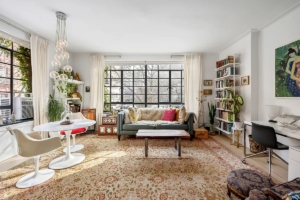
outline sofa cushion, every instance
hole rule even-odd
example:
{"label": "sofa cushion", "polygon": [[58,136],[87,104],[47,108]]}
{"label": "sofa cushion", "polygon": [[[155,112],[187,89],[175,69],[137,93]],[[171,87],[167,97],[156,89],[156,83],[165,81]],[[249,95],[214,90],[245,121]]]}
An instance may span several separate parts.
{"label": "sofa cushion", "polygon": [[161,120],[165,110],[167,109],[153,108],[140,108],[140,116],[139,120],[151,120],[155,121],[157,120]]}
{"label": "sofa cushion", "polygon": [[173,121],[174,121],[176,113],[176,110],[165,110],[163,115],[162,120]]}
{"label": "sofa cushion", "polygon": [[182,106],[180,109],[179,113],[179,117],[178,121],[181,125],[182,124],[185,122],[186,110],[185,106]]}
{"label": "sofa cushion", "polygon": [[123,124],[123,130],[127,130],[136,131],[140,129],[155,129],[156,127],[155,125],[145,124],[135,124],[129,123],[131,124]]}
{"label": "sofa cushion", "polygon": [[129,113],[129,117],[131,122],[137,122],[139,120],[140,116],[140,112],[139,108],[135,108],[129,107],[128,109]]}
{"label": "sofa cushion", "polygon": [[130,117],[129,114],[129,110],[128,109],[124,109],[124,122],[125,124],[130,123],[131,123]]}
{"label": "sofa cushion", "polygon": [[157,125],[156,128],[157,129],[169,129],[184,130],[188,130],[189,128],[187,124],[159,124],[161,125]]}

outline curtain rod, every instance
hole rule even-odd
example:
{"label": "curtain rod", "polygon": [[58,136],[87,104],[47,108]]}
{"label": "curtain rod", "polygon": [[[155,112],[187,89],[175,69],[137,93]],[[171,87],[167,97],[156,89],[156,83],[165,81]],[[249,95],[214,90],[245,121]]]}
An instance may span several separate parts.
{"label": "curtain rod", "polygon": [[9,22],[8,22],[5,20],[1,18],[0,17],[0,21],[16,29],[20,30],[20,31],[25,33],[26,34],[31,35],[31,33],[28,33],[30,32],[23,30],[25,29],[20,28]]}

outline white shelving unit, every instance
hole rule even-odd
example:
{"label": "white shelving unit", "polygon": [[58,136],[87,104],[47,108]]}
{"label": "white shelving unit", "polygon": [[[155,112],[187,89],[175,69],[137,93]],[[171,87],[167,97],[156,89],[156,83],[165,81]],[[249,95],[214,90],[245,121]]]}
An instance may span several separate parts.
{"label": "white shelving unit", "polygon": [[83,103],[84,86],[84,82],[82,81],[80,81],[69,79],[68,78],[67,83],[73,83],[77,85],[78,91],[81,95],[82,97],[80,101],[80,98],[65,98],[66,95],[65,94],[61,94],[58,90],[56,86],[57,83],[56,82],[54,86],[55,98],[59,98],[63,100],[65,104],[66,102],[67,104],[67,102],[72,100],[75,104],[80,104],[80,111],[78,112],[81,112]]}
{"label": "white shelving unit", "polygon": [[234,120],[234,116],[233,114],[229,108],[226,109],[222,108],[222,100],[227,99],[223,96],[229,93],[225,92],[228,91],[232,89],[235,95],[237,89],[240,87],[240,77],[239,72],[240,60],[240,56],[239,54],[235,54],[234,56],[233,54],[233,61],[232,63],[228,63],[230,59],[228,58],[231,56],[228,56],[226,64],[226,59],[219,61],[217,61],[217,66],[219,63],[218,62],[224,62],[223,66],[215,68],[216,74],[216,79],[215,77],[216,85],[216,97],[215,99],[217,107],[217,113],[215,118],[218,124],[214,126],[219,132],[219,133],[222,132],[227,134],[231,134],[231,128],[233,124],[234,123],[228,120],[229,116],[233,117]]}

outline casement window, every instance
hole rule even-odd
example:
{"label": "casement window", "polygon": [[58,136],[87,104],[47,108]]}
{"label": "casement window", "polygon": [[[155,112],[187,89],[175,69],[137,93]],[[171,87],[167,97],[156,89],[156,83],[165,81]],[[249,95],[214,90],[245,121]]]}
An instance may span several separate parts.
{"label": "casement window", "polygon": [[145,65],[111,65],[106,67],[105,75],[104,102],[104,111],[111,111],[112,107],[127,108],[130,106],[137,107],[166,107],[170,106],[174,107],[178,107],[184,103],[183,69],[183,64],[149,64]]}
{"label": "casement window", "polygon": [[13,101],[14,97],[21,96],[25,96],[32,92],[32,77],[31,64],[30,49],[24,47],[18,44],[4,38],[0,38],[0,114],[4,117],[9,117],[13,109]]}

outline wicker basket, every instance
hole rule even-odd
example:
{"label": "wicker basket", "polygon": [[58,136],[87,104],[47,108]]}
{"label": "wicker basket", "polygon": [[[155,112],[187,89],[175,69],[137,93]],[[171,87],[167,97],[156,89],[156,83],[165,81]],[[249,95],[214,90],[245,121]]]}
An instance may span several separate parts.
{"label": "wicker basket", "polygon": [[258,153],[266,150],[267,149],[263,146],[259,144],[253,140],[252,135],[249,135],[250,151],[253,153]]}

